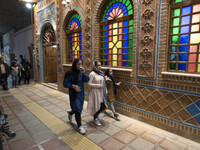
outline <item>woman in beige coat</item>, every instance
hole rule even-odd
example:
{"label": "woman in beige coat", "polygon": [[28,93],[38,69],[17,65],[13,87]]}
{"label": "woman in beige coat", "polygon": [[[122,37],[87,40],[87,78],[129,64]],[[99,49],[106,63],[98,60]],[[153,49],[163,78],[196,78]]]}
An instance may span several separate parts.
{"label": "woman in beige coat", "polygon": [[94,61],[93,66],[93,71],[90,73],[89,78],[90,76],[90,81],[88,82],[89,88],[90,86],[89,99],[87,109],[89,114],[90,113],[94,118],[95,123],[97,126],[101,126],[101,122],[99,118],[98,119],[99,114],[105,110],[107,101],[106,90],[106,81],[103,73],[101,70],[101,63],[98,61]]}

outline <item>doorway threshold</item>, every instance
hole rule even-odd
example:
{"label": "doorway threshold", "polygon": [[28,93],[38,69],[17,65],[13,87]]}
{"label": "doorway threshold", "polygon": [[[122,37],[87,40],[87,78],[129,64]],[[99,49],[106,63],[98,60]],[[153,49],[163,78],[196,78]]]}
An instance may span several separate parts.
{"label": "doorway threshold", "polygon": [[57,83],[40,83],[43,85],[53,89],[58,90],[58,86]]}

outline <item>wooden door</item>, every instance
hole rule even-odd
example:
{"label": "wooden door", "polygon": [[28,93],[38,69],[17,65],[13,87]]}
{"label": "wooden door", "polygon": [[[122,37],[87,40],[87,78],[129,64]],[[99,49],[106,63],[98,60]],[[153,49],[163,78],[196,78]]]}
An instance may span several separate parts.
{"label": "wooden door", "polygon": [[56,48],[55,48],[51,46],[47,47],[43,47],[43,52],[44,60],[43,58],[44,62],[44,82],[49,83],[53,83],[57,82],[57,73],[56,58]]}

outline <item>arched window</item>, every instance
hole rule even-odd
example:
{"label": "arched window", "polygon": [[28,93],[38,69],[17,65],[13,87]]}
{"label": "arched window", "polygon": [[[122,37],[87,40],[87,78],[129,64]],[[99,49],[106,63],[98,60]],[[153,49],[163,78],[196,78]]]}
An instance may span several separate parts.
{"label": "arched window", "polygon": [[104,8],[101,14],[100,27],[100,59],[103,66],[122,67],[132,67],[132,58],[133,36],[133,6],[131,1],[129,0],[109,0],[104,6]]}
{"label": "arched window", "polygon": [[184,72],[200,73],[200,1],[194,0],[173,0],[171,6],[171,16],[170,33],[169,54],[169,59],[168,57],[169,62],[168,69],[169,71]]}
{"label": "arched window", "polygon": [[73,13],[70,18],[67,24],[67,32],[66,30],[67,36],[67,62],[74,62],[72,61],[76,58],[78,58],[82,59],[82,38],[81,25],[81,21],[80,17],[77,13]]}

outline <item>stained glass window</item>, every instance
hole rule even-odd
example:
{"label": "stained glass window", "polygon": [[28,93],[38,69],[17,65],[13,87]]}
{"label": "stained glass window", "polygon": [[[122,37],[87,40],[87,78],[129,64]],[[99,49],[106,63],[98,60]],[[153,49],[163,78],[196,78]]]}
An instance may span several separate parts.
{"label": "stained glass window", "polygon": [[72,15],[69,20],[67,24],[67,32],[66,30],[67,36],[67,55],[68,53],[67,61],[70,62],[74,62],[72,61],[76,58],[78,58],[82,59],[82,38],[81,25],[81,21],[80,16],[76,13]]}
{"label": "stained glass window", "polygon": [[101,27],[100,48],[100,56],[101,62],[103,66],[118,67],[132,67],[132,58],[133,36],[133,6],[131,1],[129,0],[111,0],[107,2],[107,3],[104,7],[101,18],[101,24],[100,22]]}
{"label": "stained glass window", "polygon": [[199,73],[200,71],[200,2],[189,0],[174,0],[172,6],[170,36],[169,57],[169,67],[168,67],[170,71],[185,72],[190,72]]}

